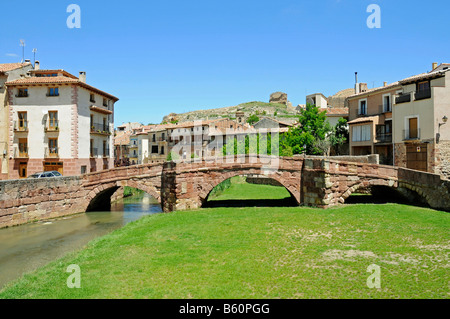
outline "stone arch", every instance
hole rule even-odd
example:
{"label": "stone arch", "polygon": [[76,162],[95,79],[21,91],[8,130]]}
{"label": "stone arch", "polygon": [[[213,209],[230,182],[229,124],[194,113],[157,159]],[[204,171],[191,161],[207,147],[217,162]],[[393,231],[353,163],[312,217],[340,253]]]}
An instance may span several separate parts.
{"label": "stone arch", "polygon": [[[214,179],[212,183],[208,183],[202,190],[199,195],[200,203],[200,208],[206,203],[211,192],[215,187],[224,181],[237,176],[258,175],[265,175],[260,172],[251,172],[246,170],[244,171],[229,171],[225,174],[221,174],[219,178]],[[278,174],[273,174],[265,176],[276,181],[284,187],[295,201],[297,205],[300,205],[300,193],[296,196],[292,192],[286,184],[282,177]]]}
{"label": "stone arch", "polygon": [[[417,203],[429,205],[426,197],[420,189],[418,189],[419,191],[414,190],[411,186],[407,184],[403,184],[403,182],[401,186],[391,186],[385,183],[379,182],[382,180],[370,180],[366,185],[362,182],[347,188],[347,190],[338,198],[338,202],[342,204],[349,198],[351,194],[355,193],[358,189],[373,188],[377,188],[379,192],[382,188],[394,190],[396,194],[401,196],[400,201],[405,200],[411,203]],[[375,195],[373,190],[371,190],[372,195]]]}
{"label": "stone arch", "polygon": [[90,192],[86,198],[85,212],[96,211],[107,211],[111,209],[111,197],[120,187],[127,186],[135,188],[142,190],[152,196],[161,204],[161,195],[151,188],[144,184],[133,180],[128,180],[126,181],[116,182],[112,182],[100,185],[96,187]]}

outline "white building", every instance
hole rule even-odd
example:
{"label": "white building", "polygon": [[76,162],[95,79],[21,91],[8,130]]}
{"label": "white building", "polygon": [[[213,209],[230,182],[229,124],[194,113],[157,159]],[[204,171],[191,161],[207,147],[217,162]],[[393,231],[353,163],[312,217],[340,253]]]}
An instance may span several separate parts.
{"label": "white building", "polygon": [[8,89],[9,113],[9,151],[10,157],[9,178],[23,178],[39,171],[58,170],[64,175],[68,176],[112,168],[114,164],[113,153],[114,103],[118,101],[116,97],[87,84],[85,72],[80,72],[79,78],[63,70],[41,70],[37,68],[30,71],[28,75],[6,83]]}

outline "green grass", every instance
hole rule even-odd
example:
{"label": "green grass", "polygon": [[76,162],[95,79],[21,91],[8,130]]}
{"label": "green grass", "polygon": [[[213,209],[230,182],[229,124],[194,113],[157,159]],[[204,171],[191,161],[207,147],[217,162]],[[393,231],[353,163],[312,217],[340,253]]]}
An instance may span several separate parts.
{"label": "green grass", "polygon": [[252,199],[256,200],[265,199],[269,200],[274,199],[282,199],[290,197],[289,193],[284,187],[280,187],[267,185],[257,185],[246,183],[244,177],[237,176],[223,182],[227,186],[221,187],[221,184],[218,185],[219,190],[217,191],[212,190],[209,200],[215,201],[230,200],[239,200]]}
{"label": "green grass", "polygon": [[[0,298],[450,298],[449,280],[450,218],[448,213],[423,208],[392,204],[380,205],[351,205],[325,210],[300,207],[242,208],[215,208],[155,215],[143,218],[92,242],[85,249],[70,254],[10,284],[0,292]],[[236,199],[275,194],[273,187],[267,188],[256,185],[242,184],[236,188],[234,184],[218,197]],[[69,264],[78,264],[81,269],[81,289],[70,289],[65,285],[68,275],[65,271]],[[365,283],[368,277],[367,266],[375,264],[381,267],[381,289],[369,289]]]}

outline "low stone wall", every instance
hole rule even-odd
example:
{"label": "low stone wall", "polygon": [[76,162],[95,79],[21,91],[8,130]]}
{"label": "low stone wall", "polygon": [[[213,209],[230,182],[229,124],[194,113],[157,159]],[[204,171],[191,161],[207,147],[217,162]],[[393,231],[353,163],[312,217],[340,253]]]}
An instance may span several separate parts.
{"label": "low stone wall", "polygon": [[0,181],[0,228],[22,224],[33,221],[58,217],[84,212],[83,202],[87,192],[82,190],[80,177],[62,177],[58,178],[28,179]]}
{"label": "low stone wall", "polygon": [[246,178],[246,182],[252,184],[262,185],[279,186],[283,186],[282,184],[275,180],[270,178],[259,176],[247,176]]}
{"label": "low stone wall", "polygon": [[378,164],[379,164],[379,154],[370,154],[372,155],[360,156],[352,156],[348,155],[338,156],[330,156],[326,157],[322,156],[307,156],[304,158],[313,159],[318,159],[334,161],[352,162],[357,163]]}

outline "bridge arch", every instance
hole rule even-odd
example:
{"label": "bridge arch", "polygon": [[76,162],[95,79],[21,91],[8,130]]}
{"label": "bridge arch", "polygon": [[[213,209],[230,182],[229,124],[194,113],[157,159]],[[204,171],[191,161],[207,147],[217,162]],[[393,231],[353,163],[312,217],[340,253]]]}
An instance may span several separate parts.
{"label": "bridge arch", "polygon": [[114,193],[121,187],[128,186],[134,188],[139,189],[147,193],[153,197],[161,204],[161,198],[160,194],[151,187],[141,182],[133,180],[127,180],[125,181],[113,182],[102,184],[96,187],[90,192],[86,198],[87,203],[84,212],[99,211],[107,211],[111,209],[111,198]]}
{"label": "bridge arch", "polygon": [[[200,207],[204,207],[207,202],[210,195],[213,189],[221,183],[227,180],[237,176],[242,176],[246,177],[251,176],[263,176],[263,174],[252,173],[239,171],[230,171],[222,174],[215,178],[203,188],[199,195],[199,198],[201,203]],[[284,180],[280,174],[276,173],[264,176],[278,182],[281,186],[285,188],[290,195],[292,200],[295,201],[296,205],[300,205],[300,196],[299,192],[297,193],[295,188],[291,186],[291,187],[287,184],[285,178]]]}
{"label": "bridge arch", "polygon": [[427,199],[421,191],[418,192],[412,188],[409,184],[405,184],[400,187],[392,185],[392,186],[385,183],[382,183],[378,180],[372,180],[367,183],[359,183],[347,188],[347,190],[343,193],[339,199],[339,203],[345,203],[348,198],[357,191],[361,189],[370,189],[370,193],[374,196],[380,198],[385,196],[390,199],[395,198],[395,202],[413,204],[417,204],[421,206],[429,206]]}

